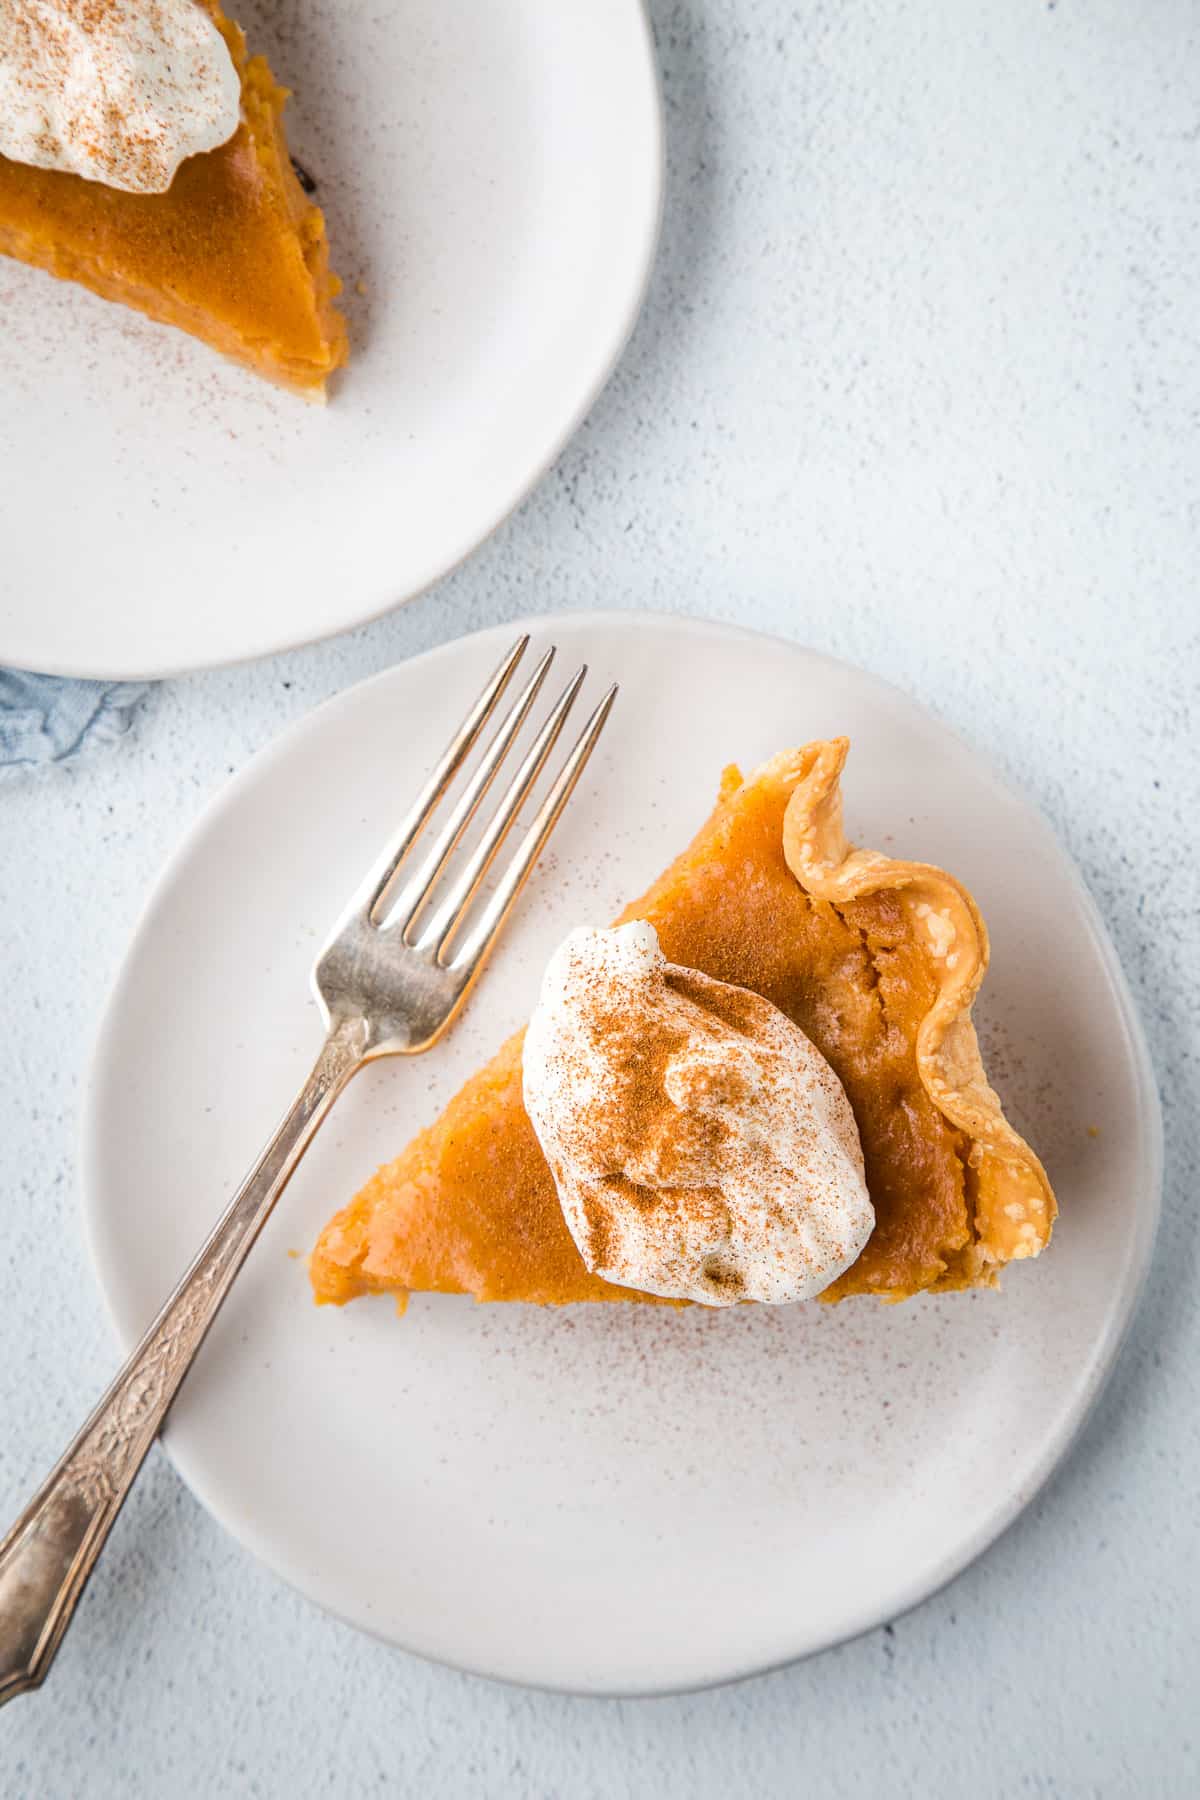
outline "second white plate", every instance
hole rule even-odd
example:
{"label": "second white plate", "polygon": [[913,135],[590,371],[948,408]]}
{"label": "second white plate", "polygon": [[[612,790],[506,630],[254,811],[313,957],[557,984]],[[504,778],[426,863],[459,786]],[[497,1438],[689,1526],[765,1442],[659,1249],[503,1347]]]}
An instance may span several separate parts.
{"label": "second white plate", "polygon": [[292,150],[317,181],[351,322],[353,356],[325,410],[278,392],[183,336],[0,257],[0,527],[0,663],[90,676],[160,675],[260,655],[352,627],[420,591],[469,554],[524,496],[590,406],[632,330],[653,258],[662,196],[662,132],[654,52],[642,0],[463,0],[309,1],[294,19],[265,0],[241,0],[232,10],[296,96],[287,113]]}
{"label": "second white plate", "polygon": [[[393,1642],[472,1670],[574,1691],[637,1693],[713,1683],[811,1652],[893,1616],[960,1571],[1026,1503],[1063,1453],[1110,1367],[1142,1279],[1157,1220],[1161,1144],[1156,1098],[1130,997],[1095,909],[1045,823],[932,715],[876,679],[793,646],[723,628],[619,614],[537,621],[537,636],[623,688],[609,731],[487,977],[449,1040],[421,1061],[380,1066],[359,1077],[335,1110],[249,1261],[169,1419],[167,1450],[202,1502],[264,1561],[321,1604]],[[416,1297],[402,1321],[387,1300],[314,1310],[302,1260],[327,1216],[434,1114],[463,1078],[529,1010],[546,956],[572,924],[607,919],[686,841],[710,805],[724,759],[753,763],[794,742],[848,731],[848,824],[857,840],[945,864],[972,887],[990,926],[994,956],[978,1015],[994,1079],[1055,1180],[1062,1212],[1050,1252],[1007,1273],[1003,1291],[912,1302],[664,1314],[651,1309],[479,1307],[455,1298]],[[125,1346],[132,1344],[222,1207],[313,1060],[319,1028],[306,986],[315,948],[514,630],[505,626],[396,667],[321,708],[240,774],[199,822],[166,872],[132,945],[97,1051],[88,1101],[84,1165],[88,1225],[98,1274]]]}

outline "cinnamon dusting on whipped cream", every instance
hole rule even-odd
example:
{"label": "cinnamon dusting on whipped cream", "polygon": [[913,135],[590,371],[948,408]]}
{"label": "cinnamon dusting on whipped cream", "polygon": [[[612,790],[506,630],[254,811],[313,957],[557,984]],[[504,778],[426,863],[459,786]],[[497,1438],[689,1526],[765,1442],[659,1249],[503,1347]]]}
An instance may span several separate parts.
{"label": "cinnamon dusting on whipped cream", "polygon": [[194,0],[0,0],[0,154],[36,167],[73,173],[114,188],[139,193],[166,192],[182,160],[225,143],[237,128],[240,115],[240,81],[225,42],[208,12]]}
{"label": "cinnamon dusting on whipped cream", "polygon": [[666,962],[652,926],[639,921],[616,929],[575,931],[551,960],[524,1044],[525,1104],[555,1180],[566,1223],[588,1269],[607,1280],[650,1293],[719,1306],[747,1300],[781,1304],[818,1294],[858,1257],[874,1225],[855,1120],[838,1078],[799,1027],[759,995]]}

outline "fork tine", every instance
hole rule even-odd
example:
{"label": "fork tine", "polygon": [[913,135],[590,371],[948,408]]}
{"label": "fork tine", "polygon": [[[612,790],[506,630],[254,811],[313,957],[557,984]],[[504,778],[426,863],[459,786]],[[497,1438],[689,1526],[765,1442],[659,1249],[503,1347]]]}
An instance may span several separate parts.
{"label": "fork tine", "polygon": [[487,750],[446,822],[400,895],[391,900],[388,909],[389,919],[401,925],[405,941],[411,941],[412,927],[425,904],[438,877],[469,826],[516,738],[544,681],[556,652],[552,646],[543,656],[497,729]]}
{"label": "fork tine", "polygon": [[614,683],[593,712],[498,885],[447,966],[455,973],[466,973],[471,982],[479,972],[521,890],[567,804],[610,715],[619,689]]}
{"label": "fork tine", "polygon": [[529,634],[523,634],[505,656],[486,685],[404,818],[394,846],[371,877],[363,910],[370,919],[380,911],[400,866],[471,750],[504,692],[530,641]]}
{"label": "fork tine", "polygon": [[517,813],[541,772],[560,734],[588,671],[585,664],[574,675],[545,722],[504,793],[485,832],[465,866],[452,883],[415,941],[420,950],[435,948],[440,955],[443,945],[488,871],[516,819]]}

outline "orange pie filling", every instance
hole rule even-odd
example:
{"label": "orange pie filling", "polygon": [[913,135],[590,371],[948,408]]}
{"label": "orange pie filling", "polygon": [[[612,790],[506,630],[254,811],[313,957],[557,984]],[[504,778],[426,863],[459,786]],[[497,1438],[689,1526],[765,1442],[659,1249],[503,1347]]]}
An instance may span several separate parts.
{"label": "orange pie filling", "polygon": [[[747,778],[728,769],[714,811],[691,844],[622,918],[652,924],[668,961],[764,998],[801,1029],[838,1076],[855,1118],[875,1224],[859,1256],[819,1296],[830,1303],[861,1293],[896,1301],[923,1291],[992,1285],[1004,1263],[1037,1254],[1049,1238],[1056,1202],[1038,1158],[1007,1121],[983,1070],[970,1011],[989,959],[986,931],[970,894],[940,869],[851,848],[842,830],[840,778],[848,747],[844,738],[781,754]],[[564,1219],[559,1193],[524,1105],[520,1033],[465,1085],[440,1117],[376,1175],[323,1230],[309,1263],[315,1298],[340,1303],[367,1292],[454,1291],[492,1302],[656,1301],[656,1297],[590,1273]]]}
{"label": "orange pie filling", "polygon": [[303,191],[289,158],[282,115],[288,92],[277,85],[263,57],[248,58],[243,33],[223,15],[215,0],[200,0],[223,35],[241,83],[241,120],[228,142],[183,161],[166,193],[129,192],[62,170],[35,167],[0,156],[0,251],[190,333],[256,373],[311,398],[322,398],[327,377],[347,359],[346,323],[333,302],[342,285],[331,270],[323,214]]}

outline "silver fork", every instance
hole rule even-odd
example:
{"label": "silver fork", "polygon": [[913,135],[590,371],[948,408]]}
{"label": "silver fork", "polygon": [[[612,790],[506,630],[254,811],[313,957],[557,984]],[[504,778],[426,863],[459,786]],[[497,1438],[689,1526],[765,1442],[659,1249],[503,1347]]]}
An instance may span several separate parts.
{"label": "silver fork", "polygon": [[596,707],[489,896],[472,905],[552,751],[587,672],[579,669],[550,711],[460,870],[446,870],[520,733],[550,669],[553,648],[542,657],[496,730],[480,761],[422,856],[423,836],[509,685],[529,642],[523,636],[496,670],[404,820],[397,838],[351,903],[313,967],[313,986],[326,1028],[325,1042],[308,1080],[213,1233],[76,1438],[0,1546],[0,1702],[42,1683],[121,1506],[165,1415],[250,1248],[335,1099],[358,1069],[380,1056],[417,1054],[432,1046],[456,1017],[569,798],[608,718],[617,690],[611,687]]}

